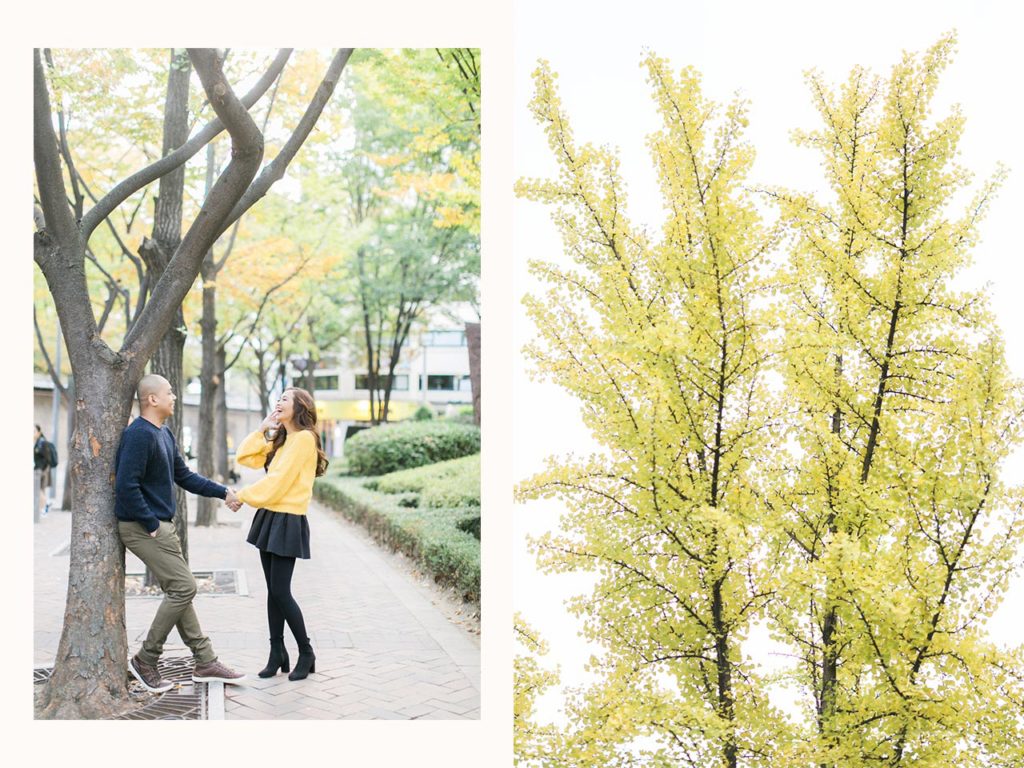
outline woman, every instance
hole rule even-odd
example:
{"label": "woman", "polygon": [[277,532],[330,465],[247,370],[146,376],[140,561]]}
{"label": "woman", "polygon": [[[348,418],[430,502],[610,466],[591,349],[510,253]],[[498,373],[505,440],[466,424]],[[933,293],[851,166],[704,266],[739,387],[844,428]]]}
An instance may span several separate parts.
{"label": "woman", "polygon": [[284,643],[284,624],[287,623],[298,645],[299,655],[289,680],[300,680],[315,672],[315,656],[307,634],[302,613],[291,593],[291,578],[297,558],[308,559],[310,555],[308,522],[306,516],[315,477],[324,474],[328,464],[316,430],[316,412],[313,397],[303,389],[289,387],[282,395],[274,410],[263,422],[260,429],[246,437],[237,450],[236,460],[244,466],[267,469],[267,476],[237,493],[241,502],[257,508],[247,540],[259,549],[268,592],[267,607],[270,642],[270,655],[266,667],[257,674],[263,678],[275,676],[278,670],[289,672],[289,659]]}

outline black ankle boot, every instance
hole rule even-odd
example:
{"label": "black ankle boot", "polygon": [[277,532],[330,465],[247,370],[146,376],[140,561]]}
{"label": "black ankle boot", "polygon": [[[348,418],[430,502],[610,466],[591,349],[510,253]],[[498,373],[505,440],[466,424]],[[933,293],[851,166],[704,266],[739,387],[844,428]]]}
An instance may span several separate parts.
{"label": "black ankle boot", "polygon": [[296,662],[295,668],[288,676],[291,681],[305,679],[310,672],[315,672],[315,656],[311,645],[308,639],[299,643],[299,655]]}
{"label": "black ankle boot", "polygon": [[283,672],[287,673],[290,669],[288,653],[285,647],[283,638],[270,638],[270,654],[266,667],[258,672],[258,676],[262,678],[267,678],[275,676],[279,668]]}

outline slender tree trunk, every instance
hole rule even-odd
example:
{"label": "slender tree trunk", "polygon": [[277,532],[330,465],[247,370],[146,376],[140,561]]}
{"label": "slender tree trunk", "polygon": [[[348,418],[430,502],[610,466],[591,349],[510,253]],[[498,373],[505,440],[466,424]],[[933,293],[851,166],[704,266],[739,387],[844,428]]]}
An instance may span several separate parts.
{"label": "slender tree trunk", "polygon": [[[153,241],[144,244],[140,251],[150,273],[151,285],[155,285],[166,269],[181,240],[185,167],[182,165],[160,178],[154,218]],[[163,156],[167,156],[187,141],[189,130],[188,100],[191,65],[185,49],[174,49],[171,53],[164,118]],[[172,327],[167,330],[150,362],[150,370],[165,377],[180,399],[183,391],[183,352],[187,334],[183,314],[179,307]],[[176,491],[175,529],[180,541],[184,558],[188,560],[188,520],[187,493],[179,487]],[[183,436],[182,400],[166,424],[180,448]],[[145,583],[150,586],[157,584],[155,576],[146,568]]]}
{"label": "slender tree trunk", "polygon": [[257,392],[260,403],[260,411],[264,416],[270,412],[268,383],[269,367],[266,362],[267,349],[254,350],[257,364],[257,382],[258,380]]}
{"label": "slender tree trunk", "polygon": [[[186,338],[183,315],[179,309],[176,320],[176,325],[165,334],[151,360],[150,370],[163,376],[169,381],[174,391],[180,399],[176,405],[175,412],[164,424],[171,430],[180,451],[183,439],[183,352]],[[184,489],[175,487],[176,512],[174,518],[175,529],[180,541],[184,557],[188,561],[188,495]],[[145,579],[147,585],[156,585],[156,580],[147,567]]]}
{"label": "slender tree trunk", "polygon": [[315,371],[319,361],[313,351],[308,351],[306,359],[306,367],[304,373],[304,388],[311,393],[315,393]]}
{"label": "slender tree trunk", "polygon": [[396,369],[400,359],[401,349],[406,340],[413,321],[418,313],[415,308],[407,311],[403,306],[399,308],[399,323],[396,327],[395,335],[392,344],[383,394],[382,421],[387,422],[388,418],[391,395],[393,388]]}
{"label": "slender tree trunk", "polygon": [[371,424],[376,425],[380,423],[376,400],[378,385],[377,369],[375,365],[375,350],[371,327],[370,308],[365,293],[365,289],[362,284],[365,280],[365,253],[361,247],[357,252],[357,266],[361,285],[360,289],[360,298],[367,359],[367,385],[369,401],[369,409]]}
{"label": "slender tree trunk", "polygon": [[219,384],[216,390],[216,399],[214,413],[214,447],[215,469],[218,481],[228,485],[227,409],[226,394],[226,348],[222,345],[218,345],[216,355],[216,374]]}
{"label": "slender tree trunk", "polygon": [[287,387],[287,364],[285,348],[285,341],[284,336],[277,338],[278,348],[279,381],[281,392]]}
{"label": "slender tree trunk", "polygon": [[[212,275],[212,256],[208,254],[203,270],[203,296],[201,327],[202,335],[201,395],[199,416],[198,455],[198,470],[201,475],[211,477],[215,471],[214,449],[215,417],[217,390],[222,384],[217,374],[216,359],[217,342],[216,337],[215,296],[216,289]],[[200,526],[211,526],[216,524],[216,500],[203,497],[198,497],[196,524]]]}
{"label": "slender tree trunk", "polygon": [[[825,586],[825,613],[822,625],[822,655],[821,686],[817,716],[819,735],[829,747],[836,736],[831,726],[836,713],[839,654],[835,638],[839,618],[832,582],[828,579]],[[837,405],[832,415],[831,430],[834,435],[840,435],[842,426],[842,409]],[[843,368],[843,359],[841,354],[836,354],[835,370],[837,393],[837,403]],[[834,540],[838,532],[838,527],[834,513],[829,515],[827,526],[830,536],[830,541]],[[820,768],[829,768],[828,764],[822,764]]]}
{"label": "slender tree trunk", "polygon": [[474,416],[474,423],[479,427],[481,423],[481,329],[480,323],[466,323],[465,327],[468,349],[470,376]]}
{"label": "slender tree trunk", "polygon": [[[217,325],[216,312],[216,285],[217,271],[212,246],[205,256],[201,267],[202,287],[201,343],[200,402],[197,455],[199,473],[207,477],[212,477],[214,470],[213,452],[215,427],[214,414],[219,380],[216,374]],[[197,500],[196,525],[209,526],[216,524],[216,500],[200,496]],[[213,142],[207,146],[206,159],[206,178],[205,191],[208,196],[213,185],[216,156]]]}
{"label": "slender tree trunk", "polygon": [[734,727],[735,716],[731,672],[729,633],[724,617],[724,600],[723,596],[724,578],[714,583],[712,591],[712,615],[715,638],[715,653],[717,677],[718,709],[719,715],[728,722],[729,733],[725,734],[723,740],[723,757],[727,768],[737,768],[737,748]]}

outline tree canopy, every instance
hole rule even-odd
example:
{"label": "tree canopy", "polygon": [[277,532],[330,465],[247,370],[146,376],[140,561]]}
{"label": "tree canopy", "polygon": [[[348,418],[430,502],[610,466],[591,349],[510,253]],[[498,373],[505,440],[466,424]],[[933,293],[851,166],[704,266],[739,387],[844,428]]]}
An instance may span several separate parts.
{"label": "tree canopy", "polygon": [[[543,572],[588,571],[597,577],[592,591],[569,602],[583,636],[603,649],[587,665],[594,683],[562,693],[561,720],[551,724],[536,720],[536,695],[558,684],[542,664],[544,646],[524,622],[516,630],[529,636],[517,661],[516,758],[526,765],[876,766],[1020,765],[1024,653],[988,641],[984,627],[1020,563],[1022,488],[999,477],[1001,461],[1021,443],[1022,383],[1009,371],[984,290],[967,292],[956,284],[1002,172],[980,185],[964,210],[955,210],[972,179],[956,160],[965,120],[958,110],[936,118],[931,103],[955,42],[950,35],[922,54],[906,54],[884,79],[857,67],[839,87],[812,72],[807,83],[820,117],[819,128],[796,133],[796,142],[819,153],[828,194],[814,195],[777,188],[755,193],[747,179],[754,149],[742,138],[748,115],[741,100],[722,106],[705,99],[695,70],[674,71],[653,53],[643,61],[663,128],[647,139],[666,210],[660,238],[631,222],[617,158],[610,150],[576,141],[549,66],[538,66],[531,109],[548,140],[558,173],[551,179],[522,179],[516,193],[549,206],[572,267],[535,260],[530,269],[548,290],[524,299],[537,335],[524,351],[534,370],[572,393],[600,450],[586,459],[559,457],[517,488],[518,499],[555,498],[564,506],[560,529],[533,542]],[[762,650],[748,642],[753,630],[767,631],[794,662],[768,675]],[[795,693],[799,716],[788,717],[774,707],[783,687]],[[771,202],[776,223],[761,221]]]}

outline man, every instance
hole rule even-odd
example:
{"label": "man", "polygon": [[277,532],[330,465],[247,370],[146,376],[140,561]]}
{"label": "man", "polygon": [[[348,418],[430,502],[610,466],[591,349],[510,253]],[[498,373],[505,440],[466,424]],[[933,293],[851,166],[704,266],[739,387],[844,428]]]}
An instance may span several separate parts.
{"label": "man", "polygon": [[40,426],[36,423],[35,428],[34,451],[34,470],[39,472],[39,484],[37,489],[39,493],[39,507],[42,511],[42,515],[47,515],[49,507],[48,489],[51,485],[51,470],[49,444],[45,437]]}
{"label": "man", "polygon": [[148,691],[163,692],[174,685],[160,677],[157,664],[167,637],[174,626],[192,651],[195,663],[192,681],[236,683],[245,677],[220,663],[209,638],[202,633],[192,602],[196,592],[196,583],[182,552],[173,522],[175,511],[175,484],[194,494],[224,499],[233,506],[238,500],[233,491],[189,470],[178,450],[173,435],[163,423],[173,414],[176,397],[169,382],[160,375],[150,374],[142,378],[136,389],[141,413],[124,431],[116,454],[115,509],[121,540],[153,573],[165,595],[140,650],[129,662],[129,669]]}

